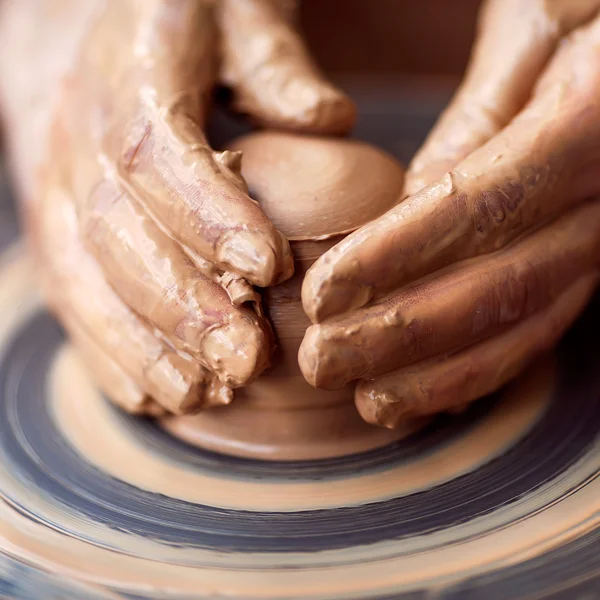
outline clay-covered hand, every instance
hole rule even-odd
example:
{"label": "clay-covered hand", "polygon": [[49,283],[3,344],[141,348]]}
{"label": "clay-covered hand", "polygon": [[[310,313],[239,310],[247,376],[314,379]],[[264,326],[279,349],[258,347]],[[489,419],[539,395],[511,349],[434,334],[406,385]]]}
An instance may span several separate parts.
{"label": "clay-covered hand", "polygon": [[[99,384],[114,400],[133,412],[183,412],[232,401],[232,389],[247,384],[268,365],[272,339],[253,286],[270,286],[291,276],[294,267],[288,243],[250,198],[239,171],[240,155],[230,152],[213,152],[202,131],[210,97],[216,80],[231,87],[234,106],[262,124],[306,131],[341,132],[352,126],[354,110],[350,101],[322,78],[276,0],[114,0],[88,3],[28,0],[4,8],[5,39],[27,29],[27,18],[38,21],[38,35],[53,40],[37,59],[38,71],[27,74],[28,65],[2,63],[2,92],[15,171],[23,181],[35,178],[33,187],[24,182],[26,224],[40,262],[42,279],[49,302],[90,364]],[[14,71],[15,67],[31,79],[45,77],[44,61],[57,61],[72,27],[80,27],[80,44],[72,44],[66,72],[48,122],[47,144],[36,165],[30,165],[27,148],[36,153],[44,140],[42,123],[36,131],[21,124],[35,115],[20,108],[19,87],[24,84]],[[88,14],[78,21],[75,15],[85,9]]]}
{"label": "clay-covered hand", "polygon": [[409,197],[378,219],[349,236],[320,259],[308,273],[303,285],[303,305],[314,324],[307,332],[298,356],[304,375],[313,385],[332,389],[359,378],[355,402],[366,420],[392,427],[406,417],[456,409],[499,388],[541,352],[553,346],[583,308],[597,285],[600,251],[600,133],[600,1],[494,0],[486,4],[474,56],[465,82],[414,161],[409,172]]}

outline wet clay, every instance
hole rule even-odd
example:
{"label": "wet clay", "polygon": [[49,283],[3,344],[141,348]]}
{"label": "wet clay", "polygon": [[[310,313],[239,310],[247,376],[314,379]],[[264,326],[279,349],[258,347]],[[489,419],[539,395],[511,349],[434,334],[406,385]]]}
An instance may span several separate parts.
{"label": "wet clay", "polygon": [[165,418],[163,424],[170,432],[198,445],[232,454],[282,459],[327,457],[361,451],[384,444],[403,435],[416,425],[410,422],[396,431],[390,432],[366,425],[360,417],[353,403],[354,384],[335,391],[315,389],[305,381],[298,364],[298,350],[306,329],[311,324],[301,305],[301,288],[304,275],[316,259],[351,231],[382,214],[397,201],[403,184],[403,168],[395,159],[380,150],[358,141],[321,138],[263,131],[240,139],[231,144],[230,150],[243,152],[242,173],[252,195],[274,224],[290,241],[295,261],[295,275],[288,281],[262,291],[263,306],[273,326],[277,348],[272,360],[273,366],[249,386],[236,390],[235,402],[226,407],[213,409],[191,416]]}

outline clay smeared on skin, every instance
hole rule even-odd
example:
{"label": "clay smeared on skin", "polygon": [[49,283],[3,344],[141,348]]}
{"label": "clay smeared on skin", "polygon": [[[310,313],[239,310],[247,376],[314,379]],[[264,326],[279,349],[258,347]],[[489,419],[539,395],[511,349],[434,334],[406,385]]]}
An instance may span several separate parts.
{"label": "clay smeared on skin", "polygon": [[596,272],[600,246],[600,203],[593,202],[584,205],[557,222],[541,230],[536,237],[528,237],[508,248],[489,256],[484,266],[474,263],[452,267],[434,277],[426,278],[408,286],[400,293],[384,301],[310,327],[300,350],[300,365],[307,380],[314,385],[328,389],[336,389],[356,379],[381,375],[395,368],[417,363],[437,354],[456,349],[457,343],[467,346],[502,332],[551,304],[563,291],[580,277]]}
{"label": "clay smeared on skin", "polygon": [[217,12],[220,25],[224,33],[222,47],[222,82],[234,89],[233,104],[238,111],[249,114],[260,123],[284,129],[333,134],[346,133],[353,127],[356,116],[355,107],[349,99],[326,80],[308,54],[298,33],[283,16],[287,3],[281,0],[219,0]]}
{"label": "clay smeared on skin", "polygon": [[[367,422],[392,428],[411,418],[464,408],[471,402],[500,388],[517,375],[539,354],[550,350],[557,342],[588,302],[598,283],[598,274],[593,274],[582,278],[572,285],[547,308],[506,333],[453,355],[444,355],[416,366],[402,369],[383,376],[376,380],[365,379],[356,386],[356,404],[361,415]],[[461,398],[462,404],[456,405],[456,398]]]}
{"label": "clay smeared on skin", "polygon": [[413,160],[407,173],[406,195],[412,195],[436,181],[472,152],[484,144],[510,122],[531,96],[532,88],[564,36],[589,21],[600,8],[600,0],[488,0],[484,5],[479,21],[478,34],[465,78],[454,98]]}
{"label": "clay smeared on skin", "polygon": [[[287,240],[247,195],[247,187],[240,173],[240,155],[232,151],[215,152],[202,133],[215,81],[227,81],[237,99],[252,98],[238,106],[265,124],[294,129],[340,133],[352,126],[353,103],[323,79],[279,5],[266,0],[226,3],[197,0],[126,0],[119,2],[60,0],[26,0],[18,3],[3,3],[0,19],[0,94],[15,178],[20,188],[27,232],[53,294],[52,305],[60,319],[74,312],[102,352],[111,356],[110,340],[121,340],[124,354],[131,351],[125,314],[133,313],[146,334],[132,344],[140,342],[117,379],[131,378],[132,385],[115,385],[108,367],[95,375],[104,389],[128,390],[132,411],[146,405],[145,396],[154,397],[168,412],[181,413],[232,400],[231,389],[253,381],[269,363],[273,342],[254,286],[269,286],[291,277],[294,264]],[[61,258],[49,240],[67,226],[53,203],[59,197],[73,203],[80,226],[74,235],[77,252],[69,257],[74,279],[82,265],[91,264],[100,280],[104,277],[119,306],[112,319],[94,318],[75,294],[76,285],[57,285]],[[247,41],[259,38],[271,51],[260,57],[260,72],[272,74],[272,86],[258,73],[254,88],[248,64],[259,56],[246,50]],[[164,364],[163,355],[176,357],[172,371],[155,378],[147,364]],[[32,76],[23,77],[7,57],[25,56]]]}
{"label": "clay smeared on skin", "polygon": [[[88,355],[87,348],[95,348],[95,354],[103,354],[116,364],[121,372],[113,377],[106,377],[107,369],[95,370],[95,362],[89,366],[100,386],[112,397],[113,379],[130,379],[132,383],[127,385],[128,393],[125,401],[120,401],[120,394],[114,400],[131,412],[144,413],[153,404],[136,393],[139,402],[133,402],[132,395],[133,385],[171,412],[178,413],[207,406],[231,402],[231,391],[197,362],[178,354],[149,328],[121,299],[108,284],[97,264],[84,248],[79,235],[78,224],[73,204],[68,196],[54,195],[51,203],[53,211],[43,211],[40,225],[44,232],[38,250],[47,268],[39,272],[39,279],[50,307],[59,317],[76,344],[83,337],[83,353]],[[78,277],[72,276],[80,268]]]}
{"label": "clay smeared on skin", "polygon": [[[459,93],[412,164],[407,185],[409,196],[381,217],[348,236],[317,261],[305,276],[302,293],[303,306],[314,324],[308,331],[299,353],[302,371],[311,384],[331,390],[365,378],[356,401],[369,421],[392,425],[401,421],[401,412],[423,414],[443,404],[443,410],[460,406],[494,389],[489,382],[500,384],[519,370],[518,356],[532,357],[542,351],[534,338],[520,335],[510,369],[498,361],[495,365],[470,364],[471,354],[484,339],[502,345],[502,336],[542,313],[582,277],[596,281],[600,214],[598,210],[600,115],[596,99],[600,94],[597,64],[600,59],[600,1],[565,2],[490,0],[485,4],[480,37],[469,73]],[[471,388],[436,380],[430,362],[452,354],[455,373],[465,372]],[[540,327],[543,331],[565,330],[576,316],[567,302],[559,315],[547,313]],[[390,371],[400,369],[399,379],[409,366],[412,380],[444,389],[446,394],[433,394],[429,405],[421,388],[387,378]],[[487,383],[468,373],[470,368],[488,370]],[[559,337],[545,333],[555,343]]]}
{"label": "clay smeared on skin", "polygon": [[310,321],[302,309],[301,288],[305,273],[319,256],[351,231],[379,216],[395,203],[402,188],[404,174],[401,165],[389,155],[363,142],[264,131],[233,141],[230,148],[243,153],[242,172],[252,194],[270,219],[289,239],[295,259],[295,275],[290,279],[263,292],[264,308],[271,321],[277,341],[277,350],[273,358],[273,366],[248,386],[235,392],[239,402],[223,410],[211,411],[194,416],[166,420],[165,425],[170,431],[192,443],[227,453],[276,459],[309,459],[340,455],[366,450],[386,443],[413,430],[421,423],[408,421],[394,433],[370,427],[361,420],[353,403],[354,385],[348,385],[334,392],[316,389],[308,384],[301,373],[298,362],[298,350]]}

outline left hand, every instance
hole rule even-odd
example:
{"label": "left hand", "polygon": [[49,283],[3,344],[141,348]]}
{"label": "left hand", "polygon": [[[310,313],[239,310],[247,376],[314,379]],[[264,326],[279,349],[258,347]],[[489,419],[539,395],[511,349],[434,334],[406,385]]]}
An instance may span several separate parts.
{"label": "left hand", "polygon": [[600,102],[600,1],[493,0],[486,3],[476,48],[465,82],[409,169],[408,198],[380,218],[351,234],[317,261],[306,276],[302,292],[304,309],[315,324],[308,329],[299,354],[300,366],[308,382],[332,390],[360,378],[355,397],[360,413],[371,422],[393,427],[406,417],[456,409],[499,388],[544,350],[554,345],[583,309],[597,285],[600,256]]}

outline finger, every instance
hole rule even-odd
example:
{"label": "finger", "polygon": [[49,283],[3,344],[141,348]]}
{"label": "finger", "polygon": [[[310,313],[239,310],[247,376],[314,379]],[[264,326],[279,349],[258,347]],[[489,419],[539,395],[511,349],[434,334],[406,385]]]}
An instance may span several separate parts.
{"label": "finger", "polygon": [[148,208],[156,218],[166,225],[172,235],[186,246],[223,269],[235,272],[257,285],[265,287],[288,278],[293,271],[293,261],[287,240],[273,226],[257,204],[244,192],[240,190],[231,173],[227,156],[215,155],[209,147],[199,126],[189,117],[180,113],[173,113],[161,121],[159,116],[143,117],[132,129],[124,143],[124,150],[119,165],[119,175]]}
{"label": "finger", "polygon": [[423,360],[441,353],[460,349],[497,334],[545,307],[578,277],[595,269],[600,258],[600,202],[591,202],[520,242],[500,252],[463,265],[458,265],[436,277],[428,278],[411,286],[381,303],[320,325],[313,325],[307,331],[299,352],[300,367],[307,381],[317,387],[336,389],[357,378],[371,377]]}
{"label": "finger", "polygon": [[405,284],[455,262],[494,251],[587,198],[600,193],[600,159],[596,150],[600,136],[600,105],[595,101],[600,95],[600,18],[590,28],[583,30],[563,45],[548,68],[531,103],[499,134],[463,161],[439,181],[401,203],[376,220],[350,235],[320,258],[308,272],[303,285],[302,296],[305,310],[313,322],[365,305],[375,298],[382,297]]}
{"label": "finger", "polygon": [[439,179],[469,154],[489,140],[515,116],[531,95],[534,84],[554,52],[561,37],[590,19],[600,6],[600,2],[593,0],[585,2],[524,2],[520,0],[491,0],[484,5],[479,24],[479,33],[474,46],[472,57],[463,82],[450,105],[443,114],[409,167],[405,191],[410,196]]}
{"label": "finger", "polygon": [[85,330],[74,321],[63,316],[62,323],[67,329],[71,341],[75,346],[83,362],[83,366],[103,394],[125,411],[132,414],[155,417],[163,417],[169,412],[149,396],[111,359]]}
{"label": "finger", "polygon": [[363,380],[358,384],[355,394],[356,405],[361,415],[367,422],[393,428],[408,418],[433,414],[462,406],[497,390],[518,374],[534,359],[555,345],[585,307],[598,283],[598,274],[594,273],[583,277],[573,284],[546,309],[531,317],[508,332],[450,356],[445,356],[396,371],[375,380]]}
{"label": "finger", "polygon": [[219,21],[222,37],[222,53],[221,76],[223,82],[233,90],[233,107],[238,111],[250,115],[257,121],[268,126],[319,133],[345,133],[353,127],[357,115],[352,100],[326,80],[312,59],[300,35],[285,17],[279,2],[272,0],[223,0],[219,5]]}
{"label": "finger", "polygon": [[89,199],[89,210],[83,217],[83,238],[103,268],[107,280],[129,307],[164,334],[175,347],[190,354],[203,365],[217,375],[223,383],[236,387],[246,384],[268,366],[270,349],[269,329],[265,321],[249,308],[233,306],[223,288],[204,276],[173,240],[161,231],[134,200],[114,183],[107,180],[95,188]]}
{"label": "finger", "polygon": [[[171,358],[170,363],[180,369],[161,369],[144,376],[143,382],[149,393],[144,392],[135,382],[106,352],[98,342],[74,319],[62,313],[61,322],[84,361],[92,377],[103,393],[127,412],[157,417],[167,414],[190,414],[206,408],[229,404],[233,399],[232,391],[208,373],[203,373],[200,365],[185,365],[182,359],[178,360]],[[164,392],[172,388],[175,377],[178,393],[166,396]],[[144,373],[144,365],[136,365],[135,373]],[[146,364],[152,362],[146,359]]]}
{"label": "finger", "polygon": [[288,243],[246,193],[239,172],[239,157],[231,153],[214,153],[210,147],[202,130],[215,75],[215,32],[211,3],[194,0],[156,0],[140,4],[139,33],[135,41],[143,80],[133,85],[135,110],[126,127],[113,131],[104,144],[104,152],[115,161],[119,177],[145,204],[154,216],[167,227],[176,239],[223,270],[237,273],[257,285],[266,286],[292,276],[293,262]]}
{"label": "finger", "polygon": [[46,293],[51,305],[62,321],[67,321],[85,332],[104,353],[108,356],[146,393],[172,413],[193,412],[204,406],[229,403],[232,398],[231,391],[198,364],[175,353],[149,330],[142,322],[120,299],[108,285],[97,263],[84,249],[79,236],[77,219],[73,205],[66,196],[54,194],[48,197],[47,205],[53,208],[42,213],[43,225],[44,253],[46,257]]}
{"label": "finger", "polygon": [[153,402],[144,392],[111,358],[106,355],[87,333],[72,320],[68,322],[63,319],[63,324],[68,330],[70,339],[75,345],[90,376],[106,396],[126,411],[133,414],[146,414],[147,407]]}

